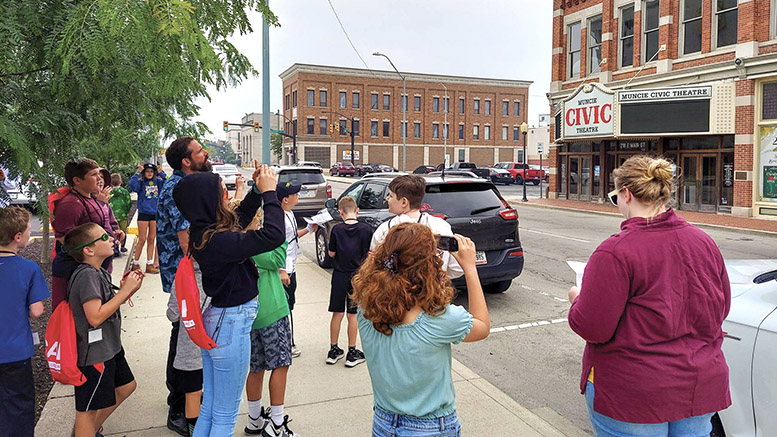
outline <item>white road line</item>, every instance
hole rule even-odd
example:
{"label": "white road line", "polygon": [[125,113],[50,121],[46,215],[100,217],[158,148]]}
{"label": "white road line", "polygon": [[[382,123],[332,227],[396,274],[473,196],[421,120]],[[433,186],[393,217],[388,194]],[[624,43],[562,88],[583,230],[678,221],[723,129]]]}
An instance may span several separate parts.
{"label": "white road line", "polygon": [[522,329],[533,327],[542,326],[567,322],[567,318],[563,318],[559,319],[555,319],[550,321],[541,321],[529,322],[517,325],[510,325],[502,327],[491,328],[489,333],[503,332]]}
{"label": "white road line", "polygon": [[575,241],[585,243],[590,243],[592,242],[588,240],[571,237],[541,231],[531,230],[533,229],[520,228],[520,231],[526,232],[530,232],[543,235],[559,238]]}

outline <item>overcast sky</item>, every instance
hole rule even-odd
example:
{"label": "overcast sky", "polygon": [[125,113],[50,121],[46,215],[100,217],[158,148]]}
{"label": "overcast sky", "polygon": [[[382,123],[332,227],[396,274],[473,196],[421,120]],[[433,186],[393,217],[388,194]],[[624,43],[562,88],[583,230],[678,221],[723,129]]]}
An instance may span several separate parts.
{"label": "overcast sky", "polygon": [[[485,0],[478,2],[459,0],[330,0],[356,49],[370,69],[392,70],[385,58],[372,56],[372,52],[379,51],[389,56],[400,71],[407,72],[524,80],[532,81],[529,99],[529,125],[537,125],[538,115],[549,111],[546,96],[550,84],[552,24],[552,2],[545,0]],[[278,17],[281,27],[270,27],[270,69],[271,113],[282,107],[282,83],[278,75],[295,63],[301,63],[366,68],[349,43],[327,0],[270,0],[269,5]],[[262,112],[261,77],[252,77],[236,87],[221,91],[210,90],[211,101],[199,99],[200,115],[195,119],[208,125],[212,132],[209,138],[223,139],[222,121],[239,122],[242,116],[251,112]],[[261,15],[255,14],[251,17],[255,33],[232,38],[232,42],[248,57],[258,71],[262,72],[261,51]]]}

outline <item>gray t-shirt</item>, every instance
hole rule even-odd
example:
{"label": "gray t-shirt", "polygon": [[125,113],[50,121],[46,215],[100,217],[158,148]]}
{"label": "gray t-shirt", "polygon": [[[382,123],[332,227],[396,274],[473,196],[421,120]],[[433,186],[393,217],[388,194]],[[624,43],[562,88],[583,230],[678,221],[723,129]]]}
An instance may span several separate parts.
{"label": "gray t-shirt", "polygon": [[69,296],[68,300],[72,308],[77,336],[78,366],[86,366],[110,360],[121,350],[121,315],[119,309],[107,319],[99,327],[92,327],[86,318],[83,307],[84,303],[97,298],[104,304],[115,296],[115,291],[119,289],[112,284],[110,274],[104,269],[98,270],[86,264],[80,264],[70,277],[68,288]]}

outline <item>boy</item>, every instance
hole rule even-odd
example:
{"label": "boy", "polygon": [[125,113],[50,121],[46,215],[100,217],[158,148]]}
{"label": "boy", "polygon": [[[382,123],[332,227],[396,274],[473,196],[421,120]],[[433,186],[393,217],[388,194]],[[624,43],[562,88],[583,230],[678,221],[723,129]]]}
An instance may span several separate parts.
{"label": "boy", "polygon": [[[112,188],[111,193],[111,197],[108,202],[121,229],[126,236],[128,227],[128,216],[132,203],[129,191],[126,188],[122,187],[122,176],[118,173],[113,173],[111,176],[111,184]],[[121,243],[121,252],[126,254],[127,250],[125,246],[126,239],[125,237]]]}
{"label": "boy", "polygon": [[[435,235],[453,236],[450,224],[442,219],[419,211],[425,194],[425,181],[422,177],[415,175],[403,175],[393,179],[389,185],[389,194],[386,198],[390,212],[397,216],[381,224],[373,235],[370,250],[374,250],[377,245],[383,242],[390,228],[400,223],[409,222],[416,222],[428,226]],[[448,251],[439,251],[443,264],[442,268],[447,272],[447,276],[452,279],[462,276],[464,272],[456,260],[452,257]]]}
{"label": "boy", "polygon": [[348,351],[345,366],[351,368],[365,361],[364,353],[355,347],[358,327],[356,306],[351,303],[352,286],[351,279],[369,252],[372,235],[372,230],[370,226],[357,220],[358,210],[355,200],[350,197],[343,197],[338,204],[338,210],[344,222],[333,226],[329,242],[328,254],[333,260],[333,271],[332,275],[329,310],[332,314],[330,325],[330,350],[327,356],[326,363],[332,365],[344,356],[344,351],[337,346],[342,319],[347,310],[348,338]]}
{"label": "boy", "polygon": [[293,333],[293,312],[295,300],[295,293],[297,284],[295,271],[296,261],[301,252],[299,245],[298,239],[317,230],[317,225],[311,224],[305,229],[298,230],[296,218],[292,210],[299,202],[299,193],[301,186],[288,182],[284,183],[279,183],[276,188],[277,195],[285,214],[285,220],[286,240],[288,244],[287,249],[286,262],[284,266],[279,269],[280,277],[286,291],[289,305],[292,337],[292,357],[297,357],[302,353],[295,345]]}
{"label": "boy", "polygon": [[93,223],[87,223],[73,229],[65,235],[64,245],[68,253],[80,263],[70,278],[68,286],[68,300],[71,304],[76,328],[78,366],[86,378],[86,383],[75,388],[76,419],[75,424],[75,437],[101,436],[101,426],[108,417],[136,388],[136,382],[127,362],[121,343],[121,322],[120,305],[127,301],[142,285],[143,274],[138,271],[131,271],[118,289],[111,283],[110,274],[101,267],[102,262],[113,254],[113,240],[103,228]]}
{"label": "boy", "polygon": [[49,298],[49,291],[41,269],[37,264],[18,256],[18,250],[26,246],[30,238],[30,212],[20,207],[11,206],[0,210],[0,276],[3,282],[3,292],[0,296],[0,374],[0,422],[6,430],[2,435],[21,436],[33,436],[35,409],[35,398],[33,373],[30,359],[34,353],[33,336],[28,318],[38,318],[44,311],[42,300]]}

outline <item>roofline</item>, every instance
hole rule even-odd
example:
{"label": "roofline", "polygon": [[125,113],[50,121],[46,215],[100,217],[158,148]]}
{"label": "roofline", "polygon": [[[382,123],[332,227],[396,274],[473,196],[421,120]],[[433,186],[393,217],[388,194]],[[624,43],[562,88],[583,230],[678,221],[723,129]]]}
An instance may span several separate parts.
{"label": "roofline", "polygon": [[[400,80],[395,71],[385,70],[371,70],[347,67],[328,66],[311,64],[295,63],[278,76],[284,81],[293,75],[299,73],[329,74],[334,75],[358,77],[372,77],[380,79]],[[522,88],[527,88],[533,83],[532,81],[488,78],[465,76],[459,76],[406,72],[402,72],[407,81],[413,81],[469,85],[500,86]]]}

